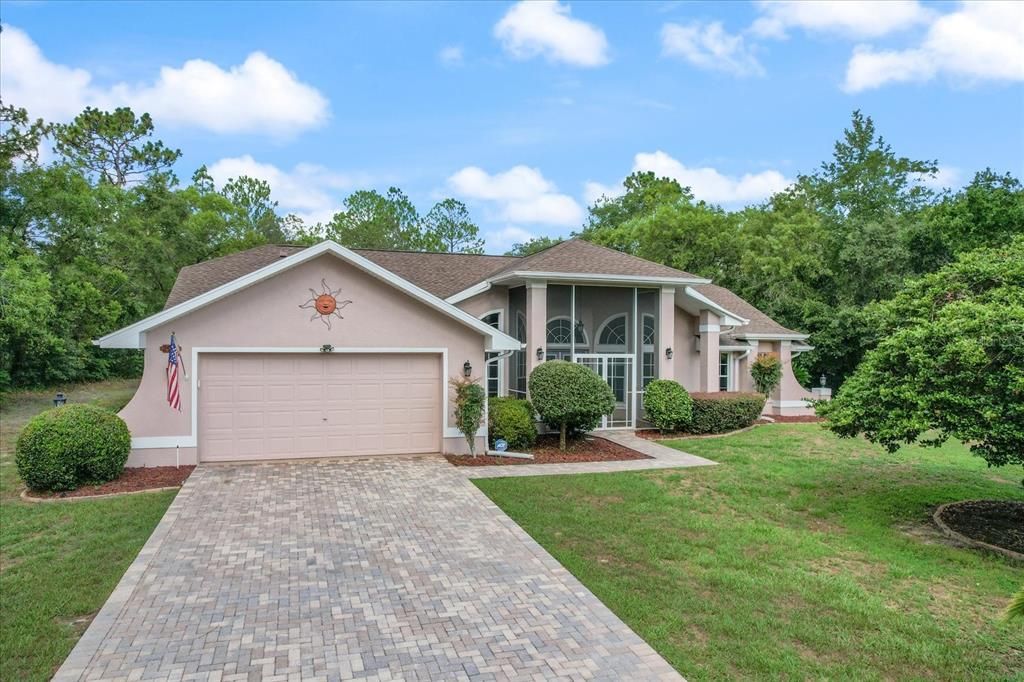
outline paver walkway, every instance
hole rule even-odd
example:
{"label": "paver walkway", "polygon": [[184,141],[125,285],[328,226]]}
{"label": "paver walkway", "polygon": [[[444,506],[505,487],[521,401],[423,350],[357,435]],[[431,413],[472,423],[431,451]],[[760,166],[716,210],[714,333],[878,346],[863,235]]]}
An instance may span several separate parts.
{"label": "paver walkway", "polygon": [[681,680],[669,665],[479,491],[462,472],[437,456],[197,467],[152,536],[57,675],[57,680],[182,679],[227,680],[450,679],[528,679]]}
{"label": "paver walkway", "polygon": [[468,478],[484,478],[591,473],[609,473],[656,469],[707,466],[717,465],[714,461],[674,449],[653,441],[642,438],[629,431],[603,431],[596,435],[618,444],[648,455],[652,459],[591,462],[556,463],[544,464],[516,464],[470,467],[460,467]]}

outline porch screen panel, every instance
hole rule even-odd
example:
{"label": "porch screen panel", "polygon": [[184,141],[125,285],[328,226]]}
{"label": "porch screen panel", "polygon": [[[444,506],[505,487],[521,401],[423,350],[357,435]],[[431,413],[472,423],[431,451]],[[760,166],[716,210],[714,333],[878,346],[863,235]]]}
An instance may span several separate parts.
{"label": "porch screen panel", "polygon": [[[506,323],[507,332],[521,342],[526,342],[526,288],[521,286],[509,290],[509,317]],[[522,350],[513,351],[509,364],[510,368],[509,395],[514,397],[525,398],[527,391],[527,363],[526,352]]]}
{"label": "porch screen panel", "polygon": [[[547,312],[545,345],[546,349],[546,360],[570,360],[572,351],[574,326],[572,318],[571,302],[572,294],[571,286],[549,284],[547,288]],[[576,331],[578,341],[580,332]]]}
{"label": "porch screen panel", "polygon": [[609,384],[615,397],[615,407],[605,420],[606,427],[628,427],[634,424],[633,408],[636,386],[638,356],[636,328],[638,316],[634,311],[635,288],[629,287],[575,285],[575,315],[578,325],[586,335],[586,344],[576,344],[576,359],[588,365],[601,368],[600,374]]}
{"label": "porch screen panel", "polygon": [[658,348],[658,332],[660,324],[659,316],[660,310],[660,290],[651,288],[639,288],[637,292],[637,303],[636,338],[638,342],[637,365],[638,369],[637,376],[639,385],[640,397],[638,401],[639,415],[640,419],[645,419],[645,412],[643,404],[643,394],[648,384],[658,378],[658,353],[665,350]]}

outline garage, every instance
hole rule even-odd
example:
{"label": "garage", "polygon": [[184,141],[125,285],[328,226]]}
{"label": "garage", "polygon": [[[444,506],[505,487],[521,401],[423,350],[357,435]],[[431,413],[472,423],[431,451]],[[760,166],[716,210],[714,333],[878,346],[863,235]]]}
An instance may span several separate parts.
{"label": "garage", "polygon": [[198,459],[209,462],[439,452],[441,447],[442,385],[441,355],[434,353],[207,353],[199,355],[198,414]]}

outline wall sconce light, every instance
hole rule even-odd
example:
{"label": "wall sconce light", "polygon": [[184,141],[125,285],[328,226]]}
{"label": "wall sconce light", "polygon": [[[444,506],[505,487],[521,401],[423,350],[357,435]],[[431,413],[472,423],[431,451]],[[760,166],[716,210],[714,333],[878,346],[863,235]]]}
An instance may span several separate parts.
{"label": "wall sconce light", "polygon": [[543,359],[544,357],[544,350],[541,346],[536,349],[536,358],[538,361]]}
{"label": "wall sconce light", "polygon": [[667,347],[665,351],[665,358],[671,360],[673,357],[673,350],[671,347]]}
{"label": "wall sconce light", "polygon": [[827,381],[826,375],[822,374],[819,379],[820,386],[825,389]]}
{"label": "wall sconce light", "polygon": [[65,394],[61,392],[58,392],[53,400],[54,407],[63,406],[67,401]]}
{"label": "wall sconce light", "polygon": [[329,353],[333,352],[334,349],[333,345],[329,344],[323,344],[320,348],[320,352],[325,353]]}
{"label": "wall sconce light", "polygon": [[467,360],[463,366],[463,373],[464,377],[469,378],[472,374],[472,367],[471,363]]}

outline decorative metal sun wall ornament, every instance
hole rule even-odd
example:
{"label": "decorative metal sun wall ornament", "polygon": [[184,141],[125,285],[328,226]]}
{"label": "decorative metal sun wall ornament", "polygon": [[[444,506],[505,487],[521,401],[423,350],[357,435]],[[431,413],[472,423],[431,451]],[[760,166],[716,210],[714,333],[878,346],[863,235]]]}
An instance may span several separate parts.
{"label": "decorative metal sun wall ornament", "polygon": [[328,329],[332,329],[331,318],[335,316],[339,319],[344,319],[339,310],[350,304],[351,300],[338,301],[336,297],[341,292],[341,288],[332,291],[323,278],[321,282],[322,289],[319,293],[310,287],[311,298],[298,307],[305,309],[311,309],[315,311],[310,320],[311,321],[319,317]]}

